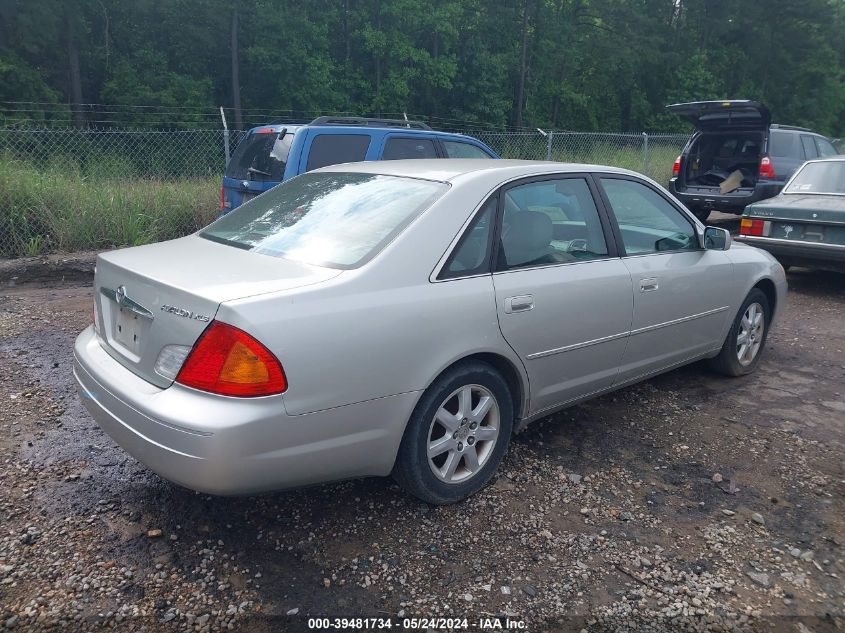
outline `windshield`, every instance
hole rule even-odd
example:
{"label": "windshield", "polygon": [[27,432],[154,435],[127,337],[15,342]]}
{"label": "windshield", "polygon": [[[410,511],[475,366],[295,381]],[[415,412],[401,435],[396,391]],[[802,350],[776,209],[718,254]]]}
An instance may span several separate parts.
{"label": "windshield", "polygon": [[826,161],[807,163],[800,169],[784,192],[790,194],[824,194],[845,195],[845,160]]}
{"label": "windshield", "polygon": [[280,136],[277,132],[269,133],[251,133],[238,145],[233,154],[225,172],[226,177],[241,180],[280,182],[282,180],[293,137],[292,132]]}
{"label": "windshield", "polygon": [[301,175],[270,190],[219,219],[199,234],[204,238],[269,255],[334,268],[354,268],[373,257],[408,224],[449,188],[445,183],[372,174],[330,172]]}

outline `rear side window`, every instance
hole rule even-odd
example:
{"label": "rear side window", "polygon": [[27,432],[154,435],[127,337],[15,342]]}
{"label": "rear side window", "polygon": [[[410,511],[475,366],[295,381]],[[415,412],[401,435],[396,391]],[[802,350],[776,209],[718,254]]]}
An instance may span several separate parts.
{"label": "rear side window", "polygon": [[448,158],[492,158],[491,156],[478,147],[469,143],[458,141],[449,141],[443,140],[442,142]]}
{"label": "rear side window", "polygon": [[225,173],[226,177],[242,180],[261,181],[282,181],[293,137],[292,132],[280,136],[276,133],[254,133],[247,136],[237,147],[230,160]]}
{"label": "rear side window", "polygon": [[815,144],[813,137],[806,135],[801,135],[801,140],[804,151],[805,158],[808,159],[817,158],[817,152]]}
{"label": "rear side window", "polygon": [[823,138],[817,137],[815,139],[818,151],[819,156],[823,158],[832,156],[837,155],[837,151],[829,141]]}
{"label": "rear side window", "polygon": [[494,197],[486,202],[482,210],[473,221],[462,237],[460,241],[440,275],[439,279],[447,279],[489,272],[491,236],[494,223],[498,199]]}
{"label": "rear side window", "polygon": [[370,135],[342,135],[320,134],[312,142],[308,159],[306,171],[309,171],[330,165],[360,161],[364,160],[370,141]]}
{"label": "rear side window", "polygon": [[437,158],[435,146],[433,141],[429,139],[401,138],[389,138],[386,144],[382,159],[387,160],[414,159]]}
{"label": "rear side window", "polygon": [[769,153],[771,156],[784,157],[800,157],[802,154],[797,145],[797,135],[793,134],[771,131]]}
{"label": "rear side window", "polygon": [[514,186],[504,193],[500,249],[497,269],[502,270],[580,261],[606,257],[608,253],[597,209],[587,182],[584,178],[559,178]]}

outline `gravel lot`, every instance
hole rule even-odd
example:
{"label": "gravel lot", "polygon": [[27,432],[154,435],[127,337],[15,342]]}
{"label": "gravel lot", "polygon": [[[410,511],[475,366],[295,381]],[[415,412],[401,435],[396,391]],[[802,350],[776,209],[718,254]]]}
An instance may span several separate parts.
{"label": "gravel lot", "polygon": [[18,630],[272,631],[305,629],[308,616],[448,616],[469,618],[470,630],[478,630],[478,618],[509,615],[533,631],[783,630],[800,633],[845,630],[845,471],[845,276],[798,270],[789,274],[791,296],[757,374],[741,379],[722,379],[699,363],[571,409],[533,425],[515,439],[497,481],[468,502],[447,508],[428,507],[404,495],[389,479],[356,481],[250,498],[215,498],[182,489],[160,479],[122,452],[94,424],[75,396],[71,372],[72,340],[91,320],[91,290],[77,282],[0,287],[0,628]]}

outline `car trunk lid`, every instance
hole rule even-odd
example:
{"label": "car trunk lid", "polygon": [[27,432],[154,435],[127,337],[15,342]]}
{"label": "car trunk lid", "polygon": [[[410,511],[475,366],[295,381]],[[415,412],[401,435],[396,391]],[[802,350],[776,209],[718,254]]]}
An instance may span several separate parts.
{"label": "car trunk lid", "polygon": [[841,196],[817,194],[813,195],[789,194],[782,194],[767,201],[753,205],[748,208],[748,216],[753,217],[759,217],[767,219],[803,220],[821,223],[845,224],[845,197]]}
{"label": "car trunk lid", "polygon": [[156,372],[156,362],[163,348],[169,345],[191,347],[215,315],[221,302],[262,294],[287,290],[328,280],[340,274],[339,270],[308,265],[250,252],[202,239],[195,235],[167,242],[110,252],[98,256],[95,279],[95,307],[100,343],[111,356],[137,375],[160,387],[168,387],[173,380]]}
{"label": "car trunk lid", "polygon": [[666,109],[693,124],[699,130],[731,129],[764,130],[769,128],[771,121],[771,114],[767,107],[760,102],[745,100],[729,100],[725,101],[705,101],[673,104],[666,106]]}
{"label": "car trunk lid", "polygon": [[836,244],[845,244],[845,209],[842,196],[828,195],[815,195],[783,194],[764,203],[758,203],[747,208],[745,217],[755,221],[764,221],[762,236],[783,240]]}

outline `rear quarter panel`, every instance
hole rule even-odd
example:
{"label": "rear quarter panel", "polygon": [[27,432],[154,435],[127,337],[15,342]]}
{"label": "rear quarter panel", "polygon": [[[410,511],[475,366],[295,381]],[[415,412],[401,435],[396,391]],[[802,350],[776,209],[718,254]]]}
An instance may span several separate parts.
{"label": "rear quarter panel", "polygon": [[325,283],[293,291],[223,303],[217,317],[250,332],[270,348],[284,365],[290,387],[283,397],[288,414],[297,415],[397,394],[424,390],[450,364],[473,353],[492,352],[507,358],[523,378],[523,392],[528,392],[523,366],[502,337],[498,325],[492,278],[488,275],[439,282],[428,279],[434,268],[484,196],[481,190],[449,192],[373,259],[360,269],[348,271]]}

